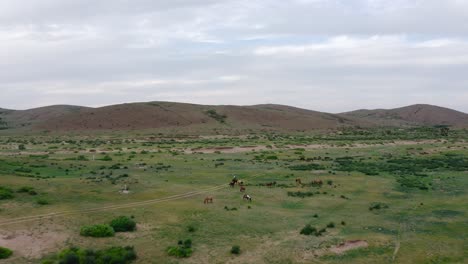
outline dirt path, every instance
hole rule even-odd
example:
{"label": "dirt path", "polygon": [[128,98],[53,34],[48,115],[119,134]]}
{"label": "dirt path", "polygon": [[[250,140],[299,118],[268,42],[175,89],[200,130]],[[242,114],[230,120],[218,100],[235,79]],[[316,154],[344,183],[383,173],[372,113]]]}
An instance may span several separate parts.
{"label": "dirt path", "polygon": [[395,262],[396,257],[400,248],[401,233],[402,229],[402,223],[400,222],[398,233],[396,239],[395,248],[394,252],[392,256],[392,262]]}
{"label": "dirt path", "polygon": [[[112,205],[95,208],[86,209],[80,210],[72,210],[46,214],[21,217],[4,220],[0,222],[0,226],[15,224],[25,222],[34,221],[52,218],[68,215],[87,213],[97,212],[101,211],[110,210],[121,209],[131,207],[141,206],[176,200],[182,199],[195,196],[206,193],[211,192],[217,191],[228,187],[228,184],[223,184],[208,188],[198,191],[194,191],[182,194],[174,195],[162,198],[148,200],[117,205]],[[247,179],[253,179],[261,176],[263,174],[257,174]]]}

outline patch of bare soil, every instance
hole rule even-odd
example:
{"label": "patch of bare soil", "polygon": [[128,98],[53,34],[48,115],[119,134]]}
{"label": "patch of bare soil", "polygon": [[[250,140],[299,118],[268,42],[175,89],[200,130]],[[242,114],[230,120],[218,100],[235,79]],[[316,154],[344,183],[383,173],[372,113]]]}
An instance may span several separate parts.
{"label": "patch of bare soil", "polygon": [[344,242],[337,246],[330,248],[330,251],[336,254],[342,254],[350,250],[368,247],[368,243],[366,241],[362,240],[354,240],[352,241],[348,241]]}
{"label": "patch of bare soil", "polygon": [[44,255],[55,251],[57,247],[59,247],[65,243],[68,237],[68,235],[62,232],[28,230],[6,231],[1,230],[0,233],[0,246],[12,249],[17,255],[27,258],[32,259],[40,258]]}

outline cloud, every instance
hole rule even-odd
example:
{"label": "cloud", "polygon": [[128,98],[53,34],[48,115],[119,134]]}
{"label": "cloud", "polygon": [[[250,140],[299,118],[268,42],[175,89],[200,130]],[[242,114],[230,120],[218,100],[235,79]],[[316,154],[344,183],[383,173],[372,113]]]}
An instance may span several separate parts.
{"label": "cloud", "polygon": [[405,104],[427,102],[468,111],[465,99],[468,67],[468,25],[465,21],[468,16],[468,2],[459,0],[354,0],[299,0],[289,1],[267,0],[177,0],[171,1],[137,0],[68,1],[56,0],[29,1],[23,0],[3,0],[0,4],[0,107],[23,108],[52,104],[100,105],[132,101],[167,100],[214,104],[236,104],[281,103],[325,111],[339,112],[356,108],[391,107]]}

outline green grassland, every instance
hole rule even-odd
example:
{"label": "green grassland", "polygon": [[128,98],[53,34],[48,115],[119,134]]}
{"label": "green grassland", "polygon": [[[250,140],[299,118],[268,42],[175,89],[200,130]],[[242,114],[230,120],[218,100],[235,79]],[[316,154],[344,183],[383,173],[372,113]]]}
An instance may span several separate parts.
{"label": "green grassland", "polygon": [[[101,250],[114,246],[133,246],[137,256],[135,263],[466,263],[468,259],[468,134],[465,130],[452,131],[448,137],[442,137],[435,129],[409,129],[411,130],[345,131],[338,133],[322,133],[287,135],[278,134],[202,137],[140,133],[87,135],[0,136],[0,246],[12,249],[14,254],[4,263],[40,263],[46,260],[55,261],[59,252],[70,247]],[[119,232],[111,237],[97,238],[80,236],[80,227],[107,223],[119,216],[132,217],[138,224],[135,232]],[[167,253],[168,247],[177,246],[178,241],[191,239],[193,252],[189,258],[178,258]],[[364,240],[369,245],[336,254],[330,250],[345,241]],[[245,183],[246,191],[252,198],[252,202],[244,201],[238,187],[230,188],[228,184],[234,175]],[[304,235],[299,232],[308,224],[324,231],[321,235]],[[204,204],[203,199],[208,196],[215,198],[213,204]],[[240,254],[230,253],[233,245],[240,245]],[[124,195],[119,191],[127,185],[130,192]],[[314,180],[322,180],[322,185],[310,184]],[[269,182],[276,182],[275,187],[266,187]],[[303,186],[296,184],[297,177],[301,179]]]}

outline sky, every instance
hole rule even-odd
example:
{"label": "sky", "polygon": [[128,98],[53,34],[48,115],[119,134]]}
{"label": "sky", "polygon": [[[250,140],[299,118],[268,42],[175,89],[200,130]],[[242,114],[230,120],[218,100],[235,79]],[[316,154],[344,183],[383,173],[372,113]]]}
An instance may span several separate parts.
{"label": "sky", "polygon": [[69,104],[95,107],[120,103],[148,101],[169,101],[205,104],[226,104],[245,105],[275,103],[334,113],[358,109],[391,108],[420,103],[433,104],[468,112],[468,0],[305,0],[112,0],[1,0],[0,5],[0,108],[23,109],[56,104]]}

